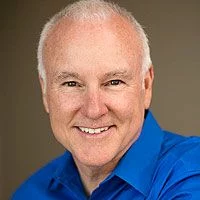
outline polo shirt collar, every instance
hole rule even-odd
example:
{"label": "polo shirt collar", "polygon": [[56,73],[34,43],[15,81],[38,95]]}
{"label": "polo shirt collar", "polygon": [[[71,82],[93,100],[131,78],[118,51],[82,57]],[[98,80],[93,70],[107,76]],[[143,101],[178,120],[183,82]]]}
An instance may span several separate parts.
{"label": "polo shirt collar", "polygon": [[150,111],[148,111],[143,125],[142,131],[137,141],[131,146],[127,152],[122,158],[112,174],[117,176],[122,179],[128,183],[133,187],[144,195],[147,196],[150,189],[152,177],[156,166],[156,162],[158,158],[163,138],[163,133]]}

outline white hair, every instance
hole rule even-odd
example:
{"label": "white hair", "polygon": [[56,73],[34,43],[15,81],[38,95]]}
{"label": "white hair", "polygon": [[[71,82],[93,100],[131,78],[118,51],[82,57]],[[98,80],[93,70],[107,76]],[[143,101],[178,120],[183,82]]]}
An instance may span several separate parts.
{"label": "white hair", "polygon": [[43,50],[44,42],[48,35],[51,29],[56,25],[59,20],[65,17],[68,18],[76,20],[103,20],[115,14],[122,16],[124,18],[133,25],[138,34],[142,44],[142,74],[144,74],[150,67],[152,63],[151,60],[150,56],[150,52],[147,35],[146,36],[145,32],[142,27],[136,20],[130,12],[129,12],[125,9],[120,7],[116,4],[104,1],[105,0],[81,0],[69,5],[62,10],[58,13],[53,16],[45,25],[41,33],[40,39],[39,42],[37,55],[38,61],[38,70],[39,74],[44,81],[45,85],[46,83],[46,75],[45,68],[43,62]]}

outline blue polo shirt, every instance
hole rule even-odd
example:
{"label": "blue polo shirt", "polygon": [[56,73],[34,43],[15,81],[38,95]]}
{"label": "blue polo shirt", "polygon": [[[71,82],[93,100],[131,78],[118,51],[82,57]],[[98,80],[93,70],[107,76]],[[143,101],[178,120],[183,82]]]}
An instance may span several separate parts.
{"label": "blue polo shirt", "polygon": [[197,137],[185,137],[164,131],[160,128],[150,111],[149,111],[146,117],[141,134],[137,141],[133,144],[121,159],[117,166],[111,173],[93,192],[90,197],[86,197],[79,175],[71,154],[67,151],[61,156],[48,164],[30,177],[14,194],[11,199],[16,200],[84,200],[88,199],[93,200],[166,200],[200,200],[200,139]]}

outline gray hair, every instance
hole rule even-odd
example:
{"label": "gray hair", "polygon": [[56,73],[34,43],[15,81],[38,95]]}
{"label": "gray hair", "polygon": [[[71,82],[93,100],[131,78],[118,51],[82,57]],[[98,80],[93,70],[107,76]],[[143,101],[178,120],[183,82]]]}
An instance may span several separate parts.
{"label": "gray hair", "polygon": [[125,9],[120,7],[116,4],[104,1],[105,0],[81,0],[69,5],[62,10],[58,13],[53,16],[45,25],[41,33],[40,39],[39,42],[37,55],[38,61],[38,70],[39,74],[46,84],[46,75],[45,68],[43,62],[43,50],[44,42],[48,35],[50,31],[56,24],[59,20],[65,17],[68,18],[76,20],[103,20],[107,18],[112,15],[116,14],[121,16],[128,20],[134,27],[136,30],[141,40],[142,44],[142,74],[144,74],[150,67],[152,63],[151,60],[150,56],[150,52],[147,35],[146,36],[145,32],[142,27],[136,20],[130,12],[129,12]]}

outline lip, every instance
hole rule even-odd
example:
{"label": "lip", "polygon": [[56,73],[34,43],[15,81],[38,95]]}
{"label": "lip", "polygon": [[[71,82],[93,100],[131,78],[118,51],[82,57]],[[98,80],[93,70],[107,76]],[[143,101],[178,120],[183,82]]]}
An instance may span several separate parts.
{"label": "lip", "polygon": [[90,129],[95,129],[108,127],[108,129],[99,133],[95,133],[93,134],[81,131],[82,130],[78,127],[85,127],[90,128],[86,126],[75,126],[76,132],[82,136],[88,138],[101,138],[111,134],[111,131],[112,133],[114,127],[116,126],[112,125],[110,126],[103,126],[96,128],[92,128]]}

